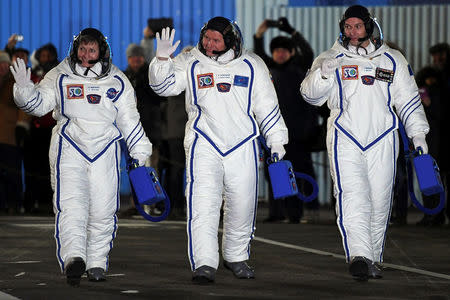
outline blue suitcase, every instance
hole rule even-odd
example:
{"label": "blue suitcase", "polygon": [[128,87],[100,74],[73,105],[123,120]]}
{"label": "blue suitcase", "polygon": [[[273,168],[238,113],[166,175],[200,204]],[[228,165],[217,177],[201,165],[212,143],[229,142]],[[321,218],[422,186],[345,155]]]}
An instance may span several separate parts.
{"label": "blue suitcase", "polygon": [[436,161],[428,154],[422,154],[414,157],[413,162],[417,178],[421,192],[427,196],[440,193],[444,191],[443,185],[441,179]]}
{"label": "blue suitcase", "polygon": [[274,199],[276,199],[294,196],[298,195],[298,189],[295,176],[291,162],[286,160],[282,160],[271,163],[268,167],[269,175],[273,192]]}
{"label": "blue suitcase", "polygon": [[154,169],[150,167],[140,166],[142,167],[135,167],[129,170],[129,177],[137,198],[140,205],[150,205],[161,201],[166,198],[165,194],[157,177]]}

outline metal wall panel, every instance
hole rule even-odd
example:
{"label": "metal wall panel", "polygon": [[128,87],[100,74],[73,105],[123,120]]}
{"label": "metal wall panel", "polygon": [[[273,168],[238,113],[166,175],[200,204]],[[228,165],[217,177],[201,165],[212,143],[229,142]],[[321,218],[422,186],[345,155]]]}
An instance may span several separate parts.
{"label": "metal wall panel", "polygon": [[[417,70],[430,63],[428,48],[433,45],[440,42],[450,42],[450,4],[443,4],[439,5],[378,6],[367,7],[372,15],[376,17],[382,28],[385,39],[395,43],[404,51],[406,57],[413,69]],[[310,42],[316,56],[331,47],[339,34],[338,22],[347,7],[346,6],[288,7],[289,1],[273,0],[258,1],[236,0],[236,6],[237,10],[236,14],[238,23],[244,24],[243,30],[247,48],[253,48],[253,35],[256,31],[257,26],[265,19],[277,19],[282,16],[286,16],[294,27],[301,31],[305,38]],[[276,36],[286,34],[276,29],[269,29],[265,36],[265,43],[267,51],[271,39]]]}
{"label": "metal wall panel", "polygon": [[148,18],[172,17],[177,31],[176,38],[182,41],[176,53],[186,45],[192,45],[197,43],[200,30],[203,24],[212,17],[221,15],[231,19],[235,19],[235,1],[219,0],[212,1],[206,0],[52,0],[0,0],[0,15],[1,19],[0,36],[0,48],[3,48],[12,32],[24,35],[24,41],[16,46],[26,48],[32,51],[49,42],[53,43],[58,49],[59,59],[65,58],[74,35],[78,34],[84,27],[94,27],[99,29],[108,37],[113,55],[113,63],[122,69],[126,68],[126,61],[125,50],[129,43],[139,43]]}

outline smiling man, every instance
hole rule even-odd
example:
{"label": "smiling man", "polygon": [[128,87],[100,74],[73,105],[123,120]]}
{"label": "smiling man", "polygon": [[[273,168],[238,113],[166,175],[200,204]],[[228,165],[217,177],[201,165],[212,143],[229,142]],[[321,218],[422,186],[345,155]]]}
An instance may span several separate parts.
{"label": "smiling man", "polygon": [[162,30],[161,39],[157,33],[157,47],[156,56],[150,64],[149,73],[150,86],[161,96],[175,96],[185,91],[186,97],[185,102],[188,119],[186,126],[184,143],[186,156],[186,178],[188,253],[195,283],[213,283],[219,263],[218,229],[222,204],[224,200],[222,253],[225,267],[231,270],[236,277],[244,279],[255,277],[253,269],[247,264],[250,254],[250,245],[254,232],[257,201],[259,152],[256,138],[262,133],[266,139],[268,146],[282,158],[285,153],[283,145],[288,142],[287,129],[279,110],[277,97],[266,66],[258,56],[243,49],[242,37],[237,24],[223,17],[214,17],[203,26],[197,47],[186,53],[181,53],[173,61],[170,56],[178,46],[178,42],[172,45],[175,31],[169,32],[169,28]]}
{"label": "smiling man", "polygon": [[350,274],[357,280],[382,277],[380,265],[383,260],[384,246],[390,213],[399,147],[398,127],[401,121],[404,125],[408,136],[413,142],[415,148],[421,147],[426,154],[428,148],[424,138],[429,129],[412,70],[401,53],[383,43],[381,29],[365,7],[355,4],[346,10],[340,22],[341,35],[332,48],[316,58],[310,71],[301,85],[301,93],[307,102],[321,107],[326,102],[331,111],[328,121],[327,147],[336,203],[337,222],[341,235]]}

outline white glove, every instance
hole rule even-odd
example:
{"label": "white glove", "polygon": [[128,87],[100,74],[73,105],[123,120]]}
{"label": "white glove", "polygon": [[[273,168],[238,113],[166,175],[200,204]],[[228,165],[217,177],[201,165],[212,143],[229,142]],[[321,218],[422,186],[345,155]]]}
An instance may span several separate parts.
{"label": "white glove", "polygon": [[170,29],[171,28],[167,27],[162,29],[161,34],[161,38],[158,31],[156,34],[156,40],[157,44],[156,55],[157,58],[169,58],[171,54],[175,51],[178,46],[180,42],[180,40],[179,40],[173,45],[172,46],[175,34],[175,29],[173,29],[170,33]]}
{"label": "white glove", "polygon": [[415,150],[416,149],[419,147],[421,147],[423,152],[422,154],[427,154],[428,152],[428,148],[425,137],[425,134],[421,133],[413,137],[412,139]]}
{"label": "white glove", "polygon": [[139,154],[135,154],[133,158],[137,160],[138,160],[139,167],[144,166],[148,157],[148,155],[144,154],[137,153]]}
{"label": "white glove", "polygon": [[279,154],[278,155],[278,159],[281,160],[284,156],[286,152],[283,145],[281,144],[275,144],[271,146],[271,156],[272,158],[275,153]]}
{"label": "white glove", "polygon": [[339,64],[339,62],[337,58],[329,58],[331,59],[326,59],[322,62],[321,69],[321,75],[327,78],[331,77],[334,73]]}
{"label": "white glove", "polygon": [[30,79],[31,73],[31,69],[26,67],[24,60],[20,58],[17,58],[16,60],[10,67],[11,72],[14,77],[16,84],[20,87],[25,87],[31,83],[32,84],[31,80]]}

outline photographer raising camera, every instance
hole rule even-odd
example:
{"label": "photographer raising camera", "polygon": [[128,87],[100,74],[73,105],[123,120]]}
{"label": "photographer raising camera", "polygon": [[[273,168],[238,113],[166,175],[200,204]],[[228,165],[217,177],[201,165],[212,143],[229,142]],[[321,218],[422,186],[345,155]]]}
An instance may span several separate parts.
{"label": "photographer raising camera", "polygon": [[[311,151],[316,151],[314,145],[317,138],[318,110],[302,100],[299,91],[299,87],[312,63],[313,59],[313,52],[311,46],[299,32],[291,26],[285,16],[275,20],[265,20],[260,24],[254,37],[254,52],[262,58],[270,70],[278,98],[280,111],[285,118],[286,124],[289,130],[289,143],[286,147],[286,158],[292,162],[294,169],[308,174],[314,177],[314,171],[311,156]],[[264,222],[280,222],[288,218],[289,223],[299,223],[303,215],[303,204],[296,196],[283,199],[274,200],[269,192],[269,216]],[[270,47],[271,57],[265,53],[263,35],[271,26],[290,34],[277,36],[271,40]],[[300,185],[301,193],[310,194],[309,186]],[[317,199],[308,204],[308,208],[318,208]]]}

